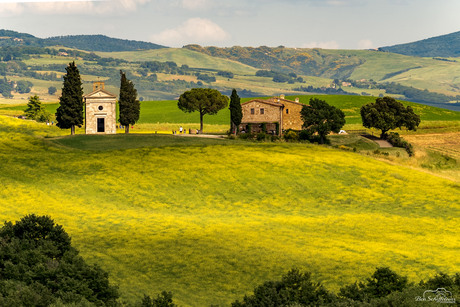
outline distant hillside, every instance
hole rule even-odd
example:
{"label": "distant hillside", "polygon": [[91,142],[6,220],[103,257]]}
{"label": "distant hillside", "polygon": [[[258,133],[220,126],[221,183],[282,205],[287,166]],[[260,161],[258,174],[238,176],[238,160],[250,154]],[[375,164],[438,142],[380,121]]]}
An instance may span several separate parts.
{"label": "distant hillside", "polygon": [[264,46],[258,47],[243,47],[237,46],[225,48],[211,47],[204,47],[197,45],[187,45],[184,48],[206,54],[211,56],[225,58],[231,60],[236,61],[261,69],[268,70],[272,70],[285,73],[294,73],[312,76],[328,78],[348,78],[353,72],[355,68],[364,63],[364,60],[355,55],[348,54],[344,55],[336,53],[326,53],[321,49],[312,49],[286,48],[282,46],[274,48]]}
{"label": "distant hillside", "polygon": [[117,52],[123,51],[146,50],[168,48],[157,44],[139,41],[111,38],[104,35],[75,35],[51,37],[46,39],[38,38],[32,35],[9,30],[0,30],[0,47],[17,46],[44,47],[56,45],[88,51]]}
{"label": "distant hillside", "polygon": [[39,46],[43,46],[43,40],[32,35],[25,33],[20,33],[15,31],[0,29],[0,47],[13,46],[32,46],[36,47]]}
{"label": "distant hillside", "polygon": [[412,56],[425,57],[460,57],[460,31],[453,33],[449,34],[426,39],[410,43],[401,44],[397,45],[384,47],[380,48],[380,50],[395,53]]}
{"label": "distant hillside", "polygon": [[92,51],[113,52],[124,51],[145,50],[166,48],[165,46],[141,41],[130,40],[111,38],[104,35],[71,35],[67,36],[61,36],[48,38],[44,40],[48,46],[55,45],[61,45],[67,47],[79,49],[81,50]]}

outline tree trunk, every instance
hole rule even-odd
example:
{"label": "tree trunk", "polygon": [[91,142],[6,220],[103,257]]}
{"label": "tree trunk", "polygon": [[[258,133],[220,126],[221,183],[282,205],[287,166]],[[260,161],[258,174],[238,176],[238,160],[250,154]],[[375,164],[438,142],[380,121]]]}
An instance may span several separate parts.
{"label": "tree trunk", "polygon": [[231,134],[237,135],[236,134],[236,130],[237,132],[236,126],[232,121],[231,123],[231,132],[230,130]]}
{"label": "tree trunk", "polygon": [[129,134],[129,124],[127,125],[125,125],[125,133],[128,134]]}
{"label": "tree trunk", "polygon": [[200,112],[200,134],[203,133],[203,120],[204,114]]}
{"label": "tree trunk", "polygon": [[382,132],[380,136],[380,139],[386,139],[387,138],[387,134],[385,133],[389,130],[382,130]]}
{"label": "tree trunk", "polygon": [[324,135],[320,135],[320,144],[324,144],[325,135],[324,137]]}
{"label": "tree trunk", "polygon": [[71,135],[75,135],[75,125],[72,125],[71,128]]}

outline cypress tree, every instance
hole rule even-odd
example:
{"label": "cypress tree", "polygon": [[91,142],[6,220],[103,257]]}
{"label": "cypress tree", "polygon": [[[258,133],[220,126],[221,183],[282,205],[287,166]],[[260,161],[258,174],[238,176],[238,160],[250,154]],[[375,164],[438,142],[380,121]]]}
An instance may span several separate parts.
{"label": "cypress tree", "polygon": [[140,103],[137,99],[137,91],[134,87],[132,81],[128,80],[124,72],[120,70],[121,80],[119,100],[119,121],[121,125],[125,126],[125,133],[129,133],[129,126],[134,124],[138,121],[140,113]]}
{"label": "cypress tree", "polygon": [[243,115],[240,101],[240,97],[238,96],[237,91],[233,88],[232,93],[230,99],[230,106],[229,106],[231,118],[231,132],[235,134],[236,134],[238,128],[241,123]]}
{"label": "cypress tree", "polygon": [[82,84],[78,68],[76,66],[75,62],[71,62],[66,68],[66,73],[64,77],[62,92],[60,99],[60,105],[57,110],[56,115],[57,126],[62,129],[71,129],[71,135],[75,135],[75,126],[81,127],[83,123],[83,91]]}

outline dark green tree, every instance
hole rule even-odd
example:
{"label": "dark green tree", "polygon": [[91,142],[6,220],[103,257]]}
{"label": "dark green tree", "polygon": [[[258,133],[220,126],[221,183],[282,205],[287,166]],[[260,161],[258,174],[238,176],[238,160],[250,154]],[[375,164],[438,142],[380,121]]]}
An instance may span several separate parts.
{"label": "dark green tree", "polygon": [[318,306],[333,302],[335,300],[335,296],[329,292],[319,283],[313,282],[311,279],[311,274],[307,272],[303,273],[297,269],[293,269],[282,277],[281,281],[269,281],[255,288],[253,295],[245,296],[242,302],[237,301],[232,303],[232,307],[279,306]]}
{"label": "dark green tree", "polygon": [[229,105],[231,121],[231,133],[236,134],[239,126],[241,122],[243,116],[242,111],[240,100],[240,98],[237,93],[236,89],[233,89],[232,92],[230,99],[230,105]]}
{"label": "dark green tree", "polygon": [[367,128],[376,128],[382,131],[380,138],[385,139],[389,130],[405,127],[409,130],[416,130],[420,123],[420,116],[414,113],[413,109],[409,106],[405,108],[403,104],[391,97],[386,96],[382,98],[377,98],[375,103],[372,103],[362,106],[360,110],[363,126]]}
{"label": "dark green tree", "polygon": [[172,296],[173,297],[172,293],[164,291],[160,294],[156,296],[158,297],[154,298],[149,297],[151,296],[144,295],[140,305],[142,307],[174,307],[178,306],[173,302]]}
{"label": "dark green tree", "polygon": [[48,216],[37,216],[33,214],[25,217],[15,223],[7,222],[0,229],[0,306],[48,306],[57,302],[70,305],[77,305],[114,306],[118,298],[118,292],[117,288],[109,284],[108,274],[96,265],[87,265],[77,250],[71,246],[71,238],[64,230],[62,226],[58,225]]}
{"label": "dark green tree", "polygon": [[40,100],[39,96],[35,95],[30,97],[29,98],[29,102],[28,100],[27,108],[24,112],[26,117],[29,119],[36,119],[37,115],[38,114],[44,109]]}
{"label": "dark green tree", "polygon": [[303,106],[301,112],[301,117],[303,121],[302,127],[311,135],[315,133],[319,135],[321,144],[324,144],[326,137],[330,132],[334,132],[338,133],[345,123],[345,114],[339,109],[324,102],[326,101],[315,98],[310,98],[310,105]]}
{"label": "dark green tree", "polygon": [[33,87],[33,83],[29,81],[20,80],[16,82],[16,87],[15,91],[22,94],[27,93],[29,93],[31,90],[32,85]]}
{"label": "dark green tree", "polygon": [[124,72],[120,70],[121,80],[119,100],[119,121],[121,125],[125,126],[125,133],[129,133],[129,129],[130,125],[134,125],[139,119],[140,113],[140,103],[137,97],[137,92],[132,81],[128,80]]}
{"label": "dark green tree", "polygon": [[203,131],[203,119],[204,115],[208,114],[212,115],[225,108],[228,104],[228,97],[224,96],[218,91],[214,89],[195,88],[188,91],[184,92],[180,97],[178,101],[178,106],[182,111],[190,113],[193,112],[198,111],[200,115],[200,133],[204,132]]}
{"label": "dark green tree", "polygon": [[75,126],[81,127],[83,123],[83,108],[84,104],[83,99],[83,93],[82,84],[78,68],[76,66],[75,62],[71,62],[66,68],[66,73],[64,77],[62,92],[60,99],[60,105],[56,112],[56,116],[57,126],[62,129],[71,129],[71,135],[75,135]]}
{"label": "dark green tree", "polygon": [[409,285],[407,277],[399,275],[387,267],[376,268],[376,270],[371,277],[367,278],[365,283],[361,282],[348,285],[340,289],[339,296],[343,298],[347,298],[356,301],[368,301],[375,298],[383,298],[394,292],[400,292],[407,288]]}
{"label": "dark green tree", "polygon": [[46,110],[41,103],[40,98],[36,95],[29,97],[29,101],[27,105],[27,109],[24,112],[27,118],[35,120],[39,122],[46,122],[51,120],[51,114],[47,111]]}
{"label": "dark green tree", "polygon": [[57,90],[56,87],[52,86],[51,85],[48,89],[48,94],[53,95],[55,94]]}

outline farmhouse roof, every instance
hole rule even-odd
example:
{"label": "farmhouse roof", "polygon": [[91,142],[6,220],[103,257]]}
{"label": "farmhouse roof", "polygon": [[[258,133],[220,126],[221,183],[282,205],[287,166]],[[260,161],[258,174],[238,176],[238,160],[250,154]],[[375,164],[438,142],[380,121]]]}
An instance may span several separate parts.
{"label": "farmhouse roof", "polygon": [[276,106],[283,107],[284,105],[282,103],[276,102],[272,99],[274,98],[271,98],[267,100],[258,99],[254,99],[241,104],[244,105],[253,102],[257,102],[261,103],[268,104]]}
{"label": "farmhouse roof", "polygon": [[85,98],[117,98],[117,96],[103,89],[98,89],[88,94],[83,96]]}
{"label": "farmhouse roof", "polygon": [[247,104],[251,102],[256,102],[273,105],[276,106],[284,107],[285,106],[283,103],[283,102],[295,104],[303,106],[304,104],[301,103],[296,101],[286,99],[279,97],[273,97],[265,100],[261,99],[254,99],[241,104],[243,105]]}

